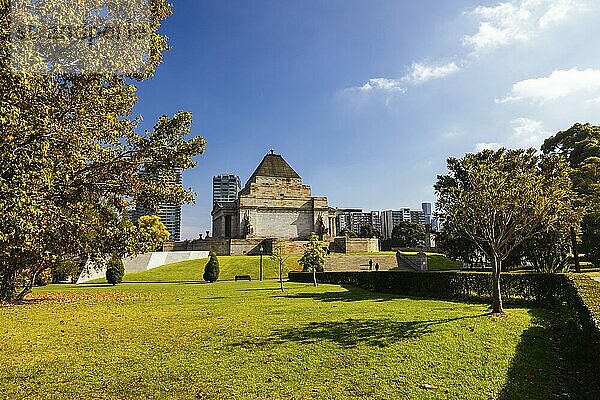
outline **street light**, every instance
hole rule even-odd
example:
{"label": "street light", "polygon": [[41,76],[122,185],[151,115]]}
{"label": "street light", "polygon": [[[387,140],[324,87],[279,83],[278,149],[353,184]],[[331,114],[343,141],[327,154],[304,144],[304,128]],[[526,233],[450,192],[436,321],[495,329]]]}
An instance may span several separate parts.
{"label": "street light", "polygon": [[264,250],[262,244],[259,248],[260,258],[260,265],[259,276],[259,280],[262,281],[263,279],[263,252]]}

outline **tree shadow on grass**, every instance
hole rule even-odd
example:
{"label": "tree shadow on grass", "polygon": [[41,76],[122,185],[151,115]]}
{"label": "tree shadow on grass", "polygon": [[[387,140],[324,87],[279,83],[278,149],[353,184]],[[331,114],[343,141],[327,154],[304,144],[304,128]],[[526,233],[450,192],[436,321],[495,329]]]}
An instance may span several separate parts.
{"label": "tree shadow on grass", "polygon": [[435,320],[411,321],[396,321],[389,319],[347,319],[343,321],[334,321],[312,322],[303,327],[275,330],[268,339],[258,340],[248,340],[233,344],[235,346],[252,348],[260,346],[281,344],[289,342],[308,344],[326,341],[332,342],[346,348],[352,348],[362,344],[377,347],[386,347],[402,340],[415,339],[432,332],[434,326],[460,320],[482,318],[490,314],[477,315]]}
{"label": "tree shadow on grass", "polygon": [[318,292],[309,292],[289,294],[285,294],[277,297],[297,299],[312,299],[325,302],[349,302],[370,300],[374,300],[380,302],[393,300],[399,298],[400,296],[372,292],[352,286],[341,285],[346,291]]}
{"label": "tree shadow on grass", "polygon": [[550,312],[531,308],[529,312],[532,317],[533,326],[523,332],[508,370],[505,384],[498,398],[500,400],[537,399],[544,400],[548,398],[573,398],[565,394],[564,383],[560,371],[560,365],[557,365],[557,357],[550,320]]}

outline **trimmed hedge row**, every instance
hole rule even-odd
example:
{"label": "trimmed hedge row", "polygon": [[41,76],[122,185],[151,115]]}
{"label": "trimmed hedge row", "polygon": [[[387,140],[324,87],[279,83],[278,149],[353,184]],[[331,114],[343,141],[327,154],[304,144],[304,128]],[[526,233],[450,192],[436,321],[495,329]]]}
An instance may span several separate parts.
{"label": "trimmed hedge row", "polygon": [[600,350],[600,283],[586,276],[576,275],[571,275],[569,281],[569,289],[568,296],[566,300],[569,305],[573,307],[577,314],[580,325],[583,331],[597,346],[597,350]]}
{"label": "trimmed hedge row", "polygon": [[[365,272],[325,272],[316,274],[318,282],[332,284],[351,285],[375,292],[390,293],[411,296],[453,300],[486,299],[491,298],[492,277],[490,273],[472,272],[423,272],[391,271]],[[503,299],[508,302],[524,302],[531,303],[544,307],[551,307],[563,299],[567,290],[567,281],[563,275],[545,274],[504,273],[501,277]],[[289,272],[289,281],[311,283],[313,277],[300,272]]]}

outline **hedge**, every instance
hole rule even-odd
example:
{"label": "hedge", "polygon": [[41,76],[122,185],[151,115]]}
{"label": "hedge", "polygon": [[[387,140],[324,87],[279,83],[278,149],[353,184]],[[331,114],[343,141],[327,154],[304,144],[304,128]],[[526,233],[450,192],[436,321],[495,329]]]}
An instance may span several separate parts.
{"label": "hedge", "polygon": [[[490,273],[472,272],[445,272],[364,271],[360,272],[329,272],[317,273],[317,279],[320,283],[356,286],[374,292],[389,293],[410,296],[451,300],[487,300],[491,297],[492,277]],[[503,299],[507,302],[525,303],[551,309],[564,304],[576,312],[578,328],[589,338],[596,349],[600,349],[600,282],[595,281],[586,276],[576,275],[529,273],[502,273],[501,282]],[[289,280],[295,282],[312,283],[312,274],[300,272],[289,272]]]}
{"label": "hedge", "polygon": [[600,351],[600,283],[586,276],[576,275],[571,275],[569,281],[569,289],[567,302],[576,312],[579,320],[579,324],[582,330],[597,346],[596,351]]}
{"label": "hedge", "polygon": [[[491,298],[492,277],[490,273],[472,272],[425,272],[391,271],[365,272],[325,272],[316,274],[318,281],[322,283],[337,284],[347,284],[363,288],[370,291],[420,297],[463,300],[474,299],[487,299]],[[531,303],[544,307],[550,307],[561,301],[567,289],[565,277],[560,275],[545,274],[504,273],[501,277],[503,299],[508,302],[524,302]],[[300,272],[289,272],[289,281],[312,283],[312,277]]]}

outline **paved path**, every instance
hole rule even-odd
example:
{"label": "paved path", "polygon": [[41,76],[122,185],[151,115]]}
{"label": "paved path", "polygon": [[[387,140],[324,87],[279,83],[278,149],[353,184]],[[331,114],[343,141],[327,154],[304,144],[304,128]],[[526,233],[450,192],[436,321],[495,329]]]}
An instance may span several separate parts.
{"label": "paved path", "polygon": [[596,276],[592,277],[592,279],[597,281],[600,282],[600,276]]}

